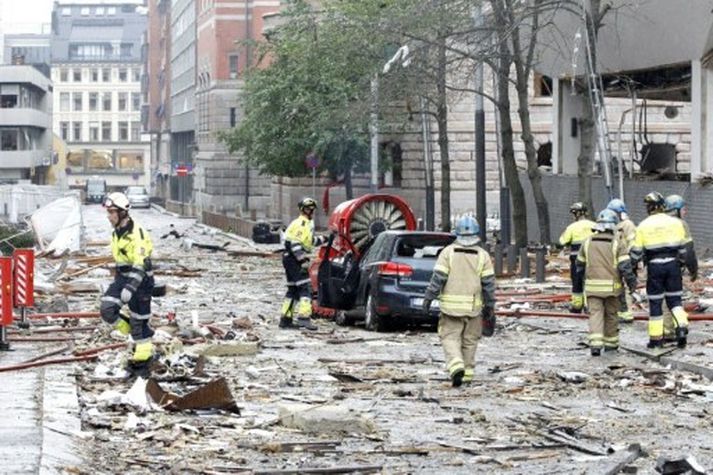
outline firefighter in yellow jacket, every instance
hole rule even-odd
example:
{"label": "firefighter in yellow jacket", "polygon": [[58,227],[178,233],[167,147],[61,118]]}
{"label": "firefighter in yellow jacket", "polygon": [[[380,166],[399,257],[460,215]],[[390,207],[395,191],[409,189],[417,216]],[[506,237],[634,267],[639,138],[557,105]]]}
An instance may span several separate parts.
{"label": "firefighter in yellow jacket", "polygon": [[435,265],[433,274],[424,298],[423,310],[427,315],[432,301],[438,298],[440,302],[440,313],[438,331],[445,353],[447,369],[453,386],[457,387],[472,381],[477,343],[481,335],[489,336],[493,334],[495,322],[495,277],[490,255],[479,244],[479,227],[474,218],[467,216],[459,220],[455,229],[456,241],[442,250]]}
{"label": "firefighter in yellow jacket", "polygon": [[[287,292],[281,308],[280,328],[303,328],[309,330],[317,330],[317,326],[311,322],[312,304],[312,292],[308,272],[310,261],[308,254],[316,247],[326,243],[326,238],[314,235],[314,227],[313,216],[318,204],[314,199],[305,197],[298,204],[300,214],[286,229],[284,239],[285,250],[282,261],[287,281]],[[297,317],[296,322],[293,322],[293,317],[296,313]]]}
{"label": "firefighter in yellow jacket", "polygon": [[570,311],[574,313],[581,313],[584,305],[583,283],[576,271],[576,260],[579,249],[583,241],[593,233],[592,228],[597,224],[590,220],[586,216],[588,211],[587,206],[580,202],[576,202],[571,205],[570,212],[574,217],[575,221],[566,228],[559,239],[559,247],[570,247],[570,273],[572,284],[571,304]]}
{"label": "firefighter in yellow jacket", "polygon": [[[151,259],[153,247],[149,234],[129,216],[130,203],[123,193],[114,192],[108,195],[104,203],[110,222],[114,229],[111,240],[111,250],[116,265],[115,272],[115,279],[106,291],[101,299],[100,313],[103,320],[112,325],[121,333],[125,335],[131,334],[134,344],[134,350],[129,362],[128,369],[137,375],[146,376],[149,370],[148,366],[153,355],[152,337],[154,333],[149,324],[151,313],[151,300],[154,281]],[[128,304],[130,314],[128,318],[119,312],[124,304]]]}
{"label": "firefighter in yellow jacket", "polygon": [[617,314],[619,307],[619,297],[623,290],[622,285],[623,279],[632,293],[636,288],[636,278],[633,272],[627,246],[620,236],[617,229],[619,219],[616,213],[608,208],[599,213],[594,234],[585,240],[579,251],[577,259],[578,272],[583,275],[585,292],[587,299],[590,316],[589,321],[590,333],[589,337],[592,356],[599,356],[604,351],[618,350],[619,345],[619,332]]}
{"label": "firefighter in yellow jacket", "polygon": [[682,305],[682,282],[681,263],[686,263],[686,250],[687,234],[681,220],[663,213],[665,204],[663,196],[657,192],[651,192],[644,199],[649,216],[638,225],[635,241],[630,253],[633,262],[644,261],[647,266],[647,295],[649,303],[649,349],[663,346],[664,328],[662,304],[664,299],[671,310],[676,327],[675,334],[679,348],[687,345],[688,325],[688,316]]}
{"label": "firefighter in yellow jacket", "polygon": [[[620,199],[612,199],[607,206],[607,209],[614,211],[617,215],[619,219],[619,223],[617,227],[622,243],[625,245],[627,254],[631,248],[635,239],[636,229],[636,225],[629,219],[627,209],[625,203]],[[633,315],[632,311],[633,301],[630,293],[622,292],[620,298],[620,307],[618,313],[619,321],[623,323],[633,323]]]}
{"label": "firefighter in yellow jacket", "polygon": [[[691,282],[697,281],[698,275],[698,263],[693,240],[688,224],[684,219],[687,213],[687,208],[684,200],[680,195],[674,194],[666,197],[664,201],[665,205],[665,213],[677,219],[680,219],[685,231],[685,245],[686,251],[685,260],[682,264],[689,272]],[[675,327],[672,314],[670,309],[667,304],[664,308],[664,342],[672,342],[677,340],[675,333]]]}

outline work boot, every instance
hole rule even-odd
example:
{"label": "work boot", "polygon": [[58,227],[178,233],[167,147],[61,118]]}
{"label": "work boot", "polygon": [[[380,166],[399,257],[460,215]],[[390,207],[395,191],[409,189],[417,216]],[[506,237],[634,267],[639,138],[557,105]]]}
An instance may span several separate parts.
{"label": "work boot", "polygon": [[280,318],[279,324],[279,328],[285,329],[294,328],[292,320],[292,318],[284,316]]}
{"label": "work boot", "polygon": [[604,351],[605,353],[610,352],[616,352],[619,350],[619,346],[618,345],[616,346],[606,346],[604,347]]}
{"label": "work boot", "polygon": [[685,348],[687,344],[688,327],[678,327],[676,330],[676,334],[677,344],[678,348]]}
{"label": "work boot", "polygon": [[151,359],[144,361],[138,361],[130,360],[127,362],[126,369],[130,376],[136,377],[140,377],[144,379],[148,379],[151,375],[151,367],[154,361],[152,356]]}
{"label": "work boot", "polygon": [[591,347],[590,350],[591,356],[592,356],[596,357],[601,356],[602,348],[598,347]]}
{"label": "work boot", "polygon": [[459,387],[461,386],[463,382],[463,378],[465,374],[465,370],[463,369],[458,369],[451,375],[452,385],[454,387]]}
{"label": "work boot", "polygon": [[647,348],[652,349],[658,348],[662,348],[663,346],[663,340],[662,338],[660,339],[650,339],[647,345]]}
{"label": "work boot", "polygon": [[299,317],[301,318],[297,318],[297,320],[296,324],[297,328],[303,329],[311,331],[315,331],[318,330],[318,326],[311,322],[311,319],[306,317]]}
{"label": "work boot", "polygon": [[673,343],[677,342],[677,338],[675,334],[664,334],[663,341],[665,343]]}
{"label": "work boot", "polygon": [[577,314],[581,314],[583,310],[583,308],[582,307],[578,307],[570,306],[569,311],[570,313]]}

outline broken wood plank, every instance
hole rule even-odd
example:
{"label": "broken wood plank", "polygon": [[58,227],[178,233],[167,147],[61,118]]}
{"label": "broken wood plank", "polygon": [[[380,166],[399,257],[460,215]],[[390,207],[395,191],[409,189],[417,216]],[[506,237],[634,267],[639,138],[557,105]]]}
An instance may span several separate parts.
{"label": "broken wood plank", "polygon": [[641,444],[631,444],[627,449],[628,455],[623,459],[610,468],[603,472],[601,472],[605,475],[615,475],[622,471],[626,467],[634,461],[645,454],[640,445]]}
{"label": "broken wood plank", "polygon": [[59,280],[64,280],[68,279],[88,273],[93,270],[104,267],[108,265],[108,263],[102,263],[93,265],[84,269],[64,275],[60,277],[59,276]]}
{"label": "broken wood plank", "polygon": [[332,474],[355,473],[371,473],[380,472],[384,469],[382,465],[363,465],[361,466],[337,466],[318,468],[301,467],[293,469],[277,469],[257,470],[253,472],[256,475],[281,475],[292,474],[296,475],[301,474]]}

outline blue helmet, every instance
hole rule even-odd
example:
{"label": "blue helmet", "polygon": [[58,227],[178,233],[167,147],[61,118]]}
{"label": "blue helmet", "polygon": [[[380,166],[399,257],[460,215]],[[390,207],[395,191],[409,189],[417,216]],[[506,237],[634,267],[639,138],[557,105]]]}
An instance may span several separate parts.
{"label": "blue helmet", "polygon": [[619,223],[619,219],[618,214],[614,211],[607,208],[600,212],[597,218],[597,224],[603,229],[608,229],[612,230],[616,228],[617,224]]}
{"label": "blue helmet", "polygon": [[458,221],[455,227],[455,232],[456,236],[474,236],[480,234],[480,228],[476,220],[471,216],[462,216]]}
{"label": "blue helmet", "polygon": [[686,206],[685,200],[681,196],[676,194],[673,194],[666,197],[664,202],[665,204],[665,211],[668,212],[676,211],[680,212],[682,208]]}
{"label": "blue helmet", "polygon": [[627,209],[625,204],[623,200],[616,198],[610,201],[607,206],[607,209],[611,210],[617,213],[626,213]]}

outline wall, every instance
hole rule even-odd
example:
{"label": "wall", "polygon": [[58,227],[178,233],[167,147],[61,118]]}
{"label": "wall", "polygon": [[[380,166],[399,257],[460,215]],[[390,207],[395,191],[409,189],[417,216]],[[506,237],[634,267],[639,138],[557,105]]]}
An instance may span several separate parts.
{"label": "wall", "polygon": [[[687,219],[700,257],[704,249],[713,247],[713,220],[711,220],[711,203],[713,203],[713,186],[704,186],[694,183],[670,181],[646,181],[626,180],[625,185],[625,198],[632,220],[637,224],[646,217],[643,197],[651,191],[657,191],[666,196],[670,194],[679,194],[686,200],[689,212]],[[550,221],[552,237],[555,241],[567,225],[571,223],[572,218],[569,212],[569,206],[578,200],[578,178],[574,176],[561,176],[545,175],[543,179],[543,188],[547,190],[557,190],[556,194],[549,194]],[[536,212],[528,180],[525,174],[521,174],[520,178],[526,191],[528,220],[528,235],[531,242],[539,242],[539,231]],[[596,214],[605,207],[608,201],[602,177],[592,179],[594,213]]]}

